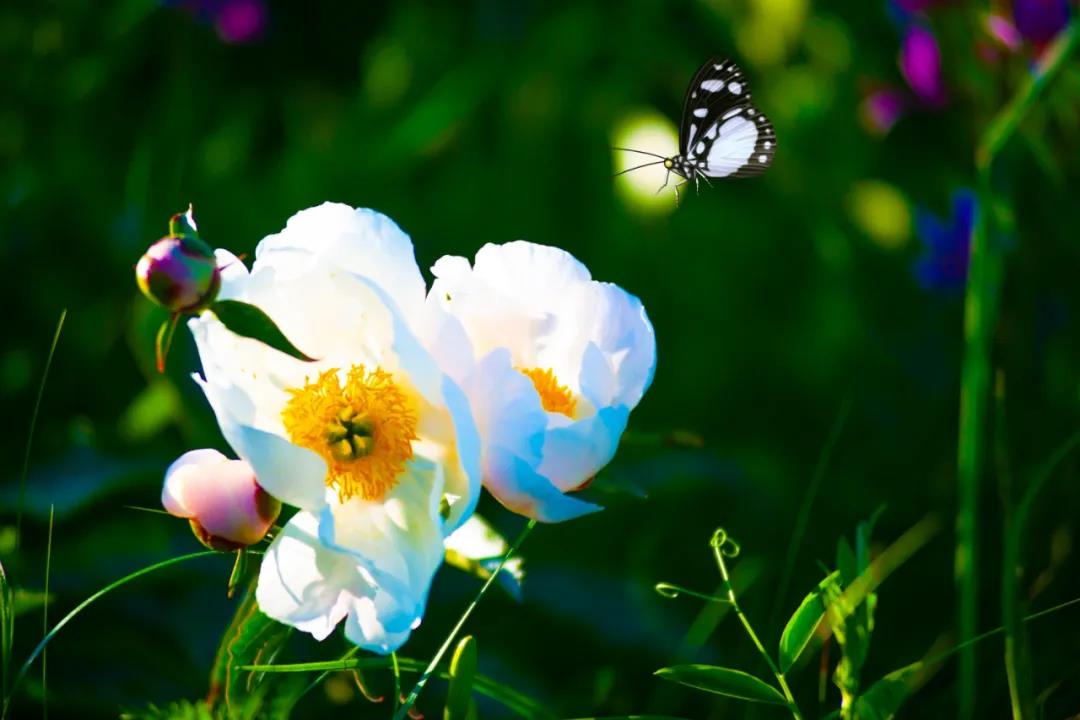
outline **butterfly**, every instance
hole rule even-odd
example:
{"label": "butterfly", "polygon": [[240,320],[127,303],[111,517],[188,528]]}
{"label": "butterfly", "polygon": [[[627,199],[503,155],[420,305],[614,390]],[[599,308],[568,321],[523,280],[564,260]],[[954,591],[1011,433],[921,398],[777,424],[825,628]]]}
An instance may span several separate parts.
{"label": "butterfly", "polygon": [[741,69],[729,59],[713,58],[701,66],[693,78],[686,92],[679,134],[679,154],[669,157],[630,148],[614,149],[653,156],[659,160],[621,171],[619,174],[662,163],[667,172],[662,190],[666,187],[672,173],[684,179],[675,185],[677,203],[680,187],[691,181],[698,187],[700,179],[731,177],[740,178],[761,175],[772,163],[776,148],[775,130],[765,115],[752,104],[749,88]]}

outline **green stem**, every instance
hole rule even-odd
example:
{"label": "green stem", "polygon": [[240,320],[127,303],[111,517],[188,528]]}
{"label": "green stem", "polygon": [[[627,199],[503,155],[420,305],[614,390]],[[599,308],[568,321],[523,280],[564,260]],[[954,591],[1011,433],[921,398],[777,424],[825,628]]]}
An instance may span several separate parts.
{"label": "green stem", "polygon": [[465,610],[460,618],[432,659],[426,669],[421,675],[417,682],[394,716],[394,720],[405,720],[431,675],[435,672],[443,657],[449,649],[482,597],[492,585],[501,572],[505,564],[516,552],[525,539],[532,531],[538,522],[534,519],[530,519],[528,523],[508,550],[500,562],[483,585],[475,598]]}
{"label": "green stem", "polygon": [[801,720],[802,716],[785,677],[764,647],[746,616],[739,605],[724,560],[724,551],[727,541],[717,542],[715,538],[712,546],[728,599],[732,609],[742,624],[752,642],[775,676],[787,701],[789,710],[796,720]]}
{"label": "green stem", "polygon": [[17,511],[16,534],[15,538],[17,550],[21,542],[21,529],[24,510],[27,479],[33,439],[48,375],[66,317],[67,310],[65,307],[61,312],[48,354],[32,413],[25,449],[24,458],[20,480]]}
{"label": "green stem", "polygon": [[1023,537],[1031,511],[1036,499],[1055,469],[1066,456],[1080,444],[1080,432],[1076,432],[1060,447],[1031,481],[1015,511],[1011,522],[1006,529],[1002,573],[1002,609],[1005,638],[1005,663],[1010,695],[1011,708],[1014,719],[1035,717],[1033,692],[1027,668],[1028,651],[1021,631],[1023,620],[1018,599],[1024,542]]}
{"label": "green stem", "polygon": [[4,700],[3,708],[0,718],[6,717],[12,697],[31,666],[47,645],[59,632],[62,628],[83,610],[95,601],[112,591],[146,574],[190,560],[203,557],[221,555],[217,552],[208,550],[189,554],[165,560],[141,569],[113,582],[89,596],[66,615],[44,636],[21,667],[14,680],[7,696]]}
{"label": "green stem", "polygon": [[[977,571],[978,499],[986,445],[986,417],[991,379],[991,345],[997,318],[1002,261],[1000,249],[991,239],[990,210],[992,206],[992,165],[1052,78],[1056,75],[1080,39],[1080,19],[1074,19],[1047,53],[1039,68],[1025,83],[1016,95],[990,123],[975,152],[977,195],[976,217],[972,235],[964,312],[965,349],[961,380],[958,443],[958,478],[955,571],[957,589],[959,638],[962,644],[976,635],[979,594]],[[976,691],[975,652],[969,648],[961,653],[959,661],[959,719],[966,720],[974,716]]]}

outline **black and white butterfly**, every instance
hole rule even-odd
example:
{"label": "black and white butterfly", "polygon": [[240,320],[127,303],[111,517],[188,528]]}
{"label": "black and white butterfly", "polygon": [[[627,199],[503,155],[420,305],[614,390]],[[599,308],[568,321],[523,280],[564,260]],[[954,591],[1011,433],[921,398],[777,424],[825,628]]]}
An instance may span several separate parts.
{"label": "black and white butterfly", "polygon": [[775,131],[770,121],[752,104],[749,88],[741,69],[730,60],[715,57],[705,63],[694,76],[686,92],[679,134],[679,154],[669,157],[627,148],[616,148],[660,158],[655,162],[631,168],[623,172],[661,163],[668,172],[661,190],[666,187],[672,173],[684,179],[675,185],[677,200],[679,187],[692,180],[697,187],[701,178],[750,177],[762,174],[772,163],[776,148]]}

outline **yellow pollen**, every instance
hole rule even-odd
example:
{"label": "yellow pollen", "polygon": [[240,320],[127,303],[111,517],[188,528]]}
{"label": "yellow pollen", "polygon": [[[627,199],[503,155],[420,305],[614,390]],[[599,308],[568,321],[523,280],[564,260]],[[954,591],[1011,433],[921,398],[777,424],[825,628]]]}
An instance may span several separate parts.
{"label": "yellow pollen", "polygon": [[390,374],[378,369],[368,372],[363,365],[354,365],[349,370],[343,387],[338,369],[323,371],[314,382],[309,381],[302,387],[287,390],[291,396],[282,413],[283,424],[292,442],[315,452],[326,461],[328,471],[325,481],[327,486],[336,490],[341,501],[357,496],[367,500],[380,500],[395,484],[406,463],[413,457],[412,441],[416,439],[417,417],[409,398],[394,383]]}
{"label": "yellow pollen", "polygon": [[531,380],[540,397],[542,405],[545,411],[557,413],[572,417],[576,407],[576,400],[568,387],[560,384],[551,369],[531,368],[532,369],[518,369]]}

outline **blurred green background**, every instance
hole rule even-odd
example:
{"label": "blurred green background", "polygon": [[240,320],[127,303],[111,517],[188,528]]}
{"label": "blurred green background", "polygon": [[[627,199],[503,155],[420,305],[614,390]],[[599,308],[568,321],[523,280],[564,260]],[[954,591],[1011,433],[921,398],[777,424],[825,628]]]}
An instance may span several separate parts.
{"label": "blurred green background", "polygon": [[[834,558],[837,539],[884,504],[875,538],[885,545],[931,511],[942,520],[943,532],[882,585],[867,679],[906,664],[954,637],[953,532],[963,299],[959,287],[923,287],[912,269],[923,251],[919,218],[930,213],[948,222],[953,192],[971,185],[977,135],[1029,70],[1030,53],[979,55],[983,2],[936,7],[925,18],[941,41],[948,105],[910,108],[890,132],[871,132],[859,118],[863,97],[881,84],[901,89],[898,10],[875,0],[679,0],[672,2],[250,3],[236,38],[209,3],[42,0],[0,6],[0,262],[9,279],[0,288],[7,319],[0,354],[0,387],[4,416],[1,557],[13,584],[30,592],[42,589],[48,506],[56,504],[50,615],[53,621],[99,587],[144,564],[198,549],[184,522],[123,507],[158,505],[165,466],[185,449],[225,445],[190,375],[198,366],[189,335],[180,331],[164,377],[153,368],[153,334],[163,315],[136,292],[132,267],[172,214],[194,202],[203,238],[244,254],[298,210],[329,200],[385,211],[412,236],[422,269],[446,252],[470,256],[484,243],[523,238],[570,249],[594,274],[640,295],[656,328],[659,361],[654,385],[634,414],[623,449],[593,491],[610,506],[603,514],[537,530],[524,549],[528,572],[522,605],[497,592],[486,597],[468,628],[479,639],[481,671],[545,702],[563,717],[657,711],[689,718],[743,717],[747,708],[654,679],[658,667],[697,660],[768,673],[731,616],[712,631],[697,599],[662,599],[652,587],[665,580],[712,592],[719,582],[707,540],[721,524],[743,545],[734,569],[744,608],[774,648],[782,623]],[[998,175],[1006,268],[992,362],[1003,389],[994,408],[991,462],[982,485],[980,630],[1000,625],[1000,545],[1005,514],[1031,474],[1080,424],[1080,223],[1080,66],[1072,62],[1005,152]],[[49,648],[49,712],[55,717],[115,717],[120,709],[203,696],[212,653],[234,605],[224,597],[231,559],[223,556],[159,572],[108,597],[75,619]],[[780,139],[774,167],[759,180],[716,181],[675,208],[611,177],[621,160],[610,150],[628,121],[677,123],[686,84],[698,65],[714,54],[737,59]],[[1074,540],[1080,489],[1075,458],[1066,460],[1036,505],[1022,585],[1034,610],[1080,595]],[[1070,609],[1030,625],[1036,687],[1049,719],[1080,712],[1080,611]],[[436,580],[427,617],[401,654],[428,659],[477,587],[477,580],[445,567]],[[17,488],[29,420],[51,337],[62,308],[69,311],[45,393],[32,453],[22,549],[13,550]],[[389,717],[387,705],[369,705],[337,679],[302,702],[296,717]],[[979,644],[979,717],[1005,717],[1008,705],[1000,636]],[[906,717],[947,717],[955,707],[955,663],[946,663],[906,708]],[[787,547],[810,480],[844,403],[851,404],[793,559]],[[812,718],[836,705],[831,681],[819,714],[817,660],[793,674],[792,685]],[[41,637],[40,606],[17,617],[14,660],[20,663]],[[322,645],[296,640],[284,660],[331,659],[345,647],[339,633]],[[39,716],[41,685],[35,669],[15,705],[14,718]],[[480,512],[509,535],[523,523],[485,496]],[[442,684],[434,684],[417,706],[429,717],[441,717]],[[676,429],[701,438],[704,447],[668,442]],[[760,707],[755,718],[784,717],[783,708]],[[501,707],[481,704],[482,717],[507,717]],[[371,685],[386,693],[389,678],[374,673]]]}

